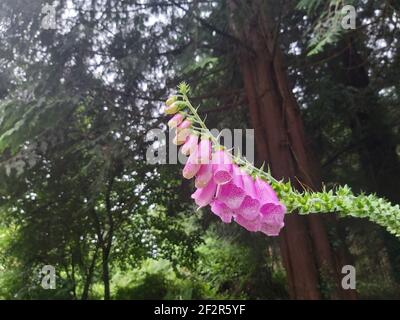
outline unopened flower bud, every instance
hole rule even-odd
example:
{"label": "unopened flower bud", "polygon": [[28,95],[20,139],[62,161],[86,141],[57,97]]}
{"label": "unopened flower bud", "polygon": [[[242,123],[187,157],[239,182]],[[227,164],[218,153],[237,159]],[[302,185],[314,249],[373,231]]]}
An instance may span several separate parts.
{"label": "unopened flower bud", "polygon": [[171,115],[177,113],[179,110],[179,104],[177,102],[173,102],[172,104],[166,107],[164,113],[165,111],[165,114]]}
{"label": "unopened flower bud", "polygon": [[177,96],[170,96],[166,101],[166,105],[169,106],[176,101],[177,101],[178,97],[177,99]]}

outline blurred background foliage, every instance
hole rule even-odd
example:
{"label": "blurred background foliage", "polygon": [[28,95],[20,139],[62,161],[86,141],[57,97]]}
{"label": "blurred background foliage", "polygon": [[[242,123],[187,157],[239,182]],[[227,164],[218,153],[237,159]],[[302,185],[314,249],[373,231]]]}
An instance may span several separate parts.
{"label": "blurred background foliage", "polygon": [[[190,199],[192,185],[180,178],[180,165],[149,165],[145,160],[147,147],[152,143],[143,138],[151,128],[165,128],[165,117],[160,113],[162,102],[182,79],[191,84],[194,103],[199,104],[210,128],[250,128],[240,69],[236,63],[237,41],[229,31],[230,18],[227,1],[48,0],[3,0],[0,4],[0,299],[285,299],[289,297],[286,278],[277,240],[224,225],[206,210],[196,211]],[[344,1],[272,1],[265,1],[275,22],[293,90],[300,105],[306,129],[322,166],[321,173],[327,187],[347,183],[356,191],[374,192],[395,202],[400,203],[400,127],[399,96],[400,85],[399,6],[396,1],[349,1],[357,10],[357,29],[345,32],[329,29],[317,30],[333,3],[348,4]],[[400,243],[377,225],[354,219],[346,219],[339,222],[344,226],[346,244],[352,253],[357,272],[357,290],[360,298],[400,298]],[[43,290],[40,285],[40,268],[49,264],[57,269],[57,290]],[[43,29],[43,5],[55,5],[56,29]],[[317,37],[323,44],[309,55]],[[320,291],[330,289],[328,283]]]}

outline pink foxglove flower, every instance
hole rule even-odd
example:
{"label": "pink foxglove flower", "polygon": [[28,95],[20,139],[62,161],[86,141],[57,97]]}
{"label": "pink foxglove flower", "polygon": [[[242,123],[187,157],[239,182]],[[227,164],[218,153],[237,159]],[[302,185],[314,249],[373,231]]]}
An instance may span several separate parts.
{"label": "pink foxglove flower", "polygon": [[254,220],[255,219],[259,216],[259,212],[260,204],[258,200],[251,197],[252,196],[246,195],[240,207],[234,211],[236,214],[241,216],[246,219],[250,220]]}
{"label": "pink foxglove flower", "polygon": [[275,192],[269,184],[265,181],[258,177],[257,177],[255,181],[255,185],[256,191],[262,203],[279,203],[279,200]]}
{"label": "pink foxglove flower", "polygon": [[253,178],[249,175],[243,171],[242,177],[243,183],[243,188],[246,193],[246,195],[241,205],[235,212],[239,215],[248,220],[254,220],[259,216],[260,202],[257,195]]}
{"label": "pink foxglove flower", "polygon": [[185,155],[190,155],[195,150],[198,148],[198,136],[194,134],[191,134],[188,138],[184,144],[181,149],[181,152]]}
{"label": "pink foxglove flower", "polygon": [[211,181],[203,188],[199,188],[193,193],[191,197],[195,200],[195,202],[200,208],[203,207],[207,206],[213,199],[215,195],[216,189],[217,186],[213,180],[209,180]]}
{"label": "pink foxglove flower", "polygon": [[230,157],[225,151],[221,150],[218,150],[220,151],[215,152],[212,157],[212,161],[214,169],[214,181],[219,185],[227,183],[232,180],[232,165],[233,167],[232,161]]}
{"label": "pink foxglove flower", "polygon": [[210,140],[207,138],[202,138],[199,144],[198,153],[198,155],[199,163],[204,164],[209,164],[210,162],[212,150],[212,146]]}
{"label": "pink foxglove flower", "polygon": [[202,188],[204,187],[209,183],[213,176],[212,167],[210,164],[202,164],[197,174],[196,173],[195,184],[196,188]]}
{"label": "pink foxglove flower", "polygon": [[174,115],[168,122],[168,127],[171,128],[175,128],[179,125],[181,124],[184,119],[184,117],[181,113]]}
{"label": "pink foxglove flower", "polygon": [[280,203],[278,198],[275,192],[269,184],[263,180],[259,178],[257,178],[255,183],[257,192],[260,198],[262,205],[260,209],[261,217],[261,221],[263,225],[263,230],[272,234],[278,232],[284,225],[284,216],[286,212],[285,206]]}
{"label": "pink foxglove flower", "polygon": [[235,221],[240,225],[249,231],[254,232],[260,231],[261,227],[261,223],[260,223],[259,219],[249,220],[245,218],[241,215],[236,215],[235,217]]}
{"label": "pink foxglove flower", "polygon": [[191,179],[192,178],[196,175],[199,170],[201,166],[198,162],[198,157],[197,152],[198,154],[198,149],[196,149],[188,158],[183,170],[183,177],[187,179]]}
{"label": "pink foxglove flower", "polygon": [[246,191],[247,194],[254,199],[258,199],[258,196],[255,184],[253,177],[243,170],[241,170],[242,175],[243,187]]}
{"label": "pink foxglove flower", "polygon": [[266,214],[271,211],[285,215],[286,211],[285,206],[280,203],[278,197],[275,192],[269,184],[265,181],[258,177],[257,176],[255,183],[256,190],[259,198],[262,205],[260,209],[261,213],[265,213]]}
{"label": "pink foxglove flower", "polygon": [[235,165],[233,165],[232,176],[232,180],[225,184],[219,185],[216,197],[220,201],[224,203],[225,205],[231,209],[238,209],[242,203],[246,195],[243,188],[243,184],[241,172],[239,168]]}
{"label": "pink foxglove flower", "polygon": [[278,236],[282,227],[283,227],[283,223],[281,226],[275,225],[262,224],[262,225],[260,229],[261,232],[269,236]]}
{"label": "pink foxglove flower", "polygon": [[[279,234],[279,230],[284,227],[284,216],[285,212],[282,208],[283,206],[276,205],[270,204],[265,204],[262,208],[260,220],[262,224],[261,231],[268,235],[273,236]],[[268,209],[264,208],[269,205]]]}
{"label": "pink foxglove flower", "polygon": [[226,223],[230,223],[232,220],[232,218],[234,215],[233,211],[222,202],[216,199],[210,203],[211,209],[212,212],[221,218],[222,221]]}
{"label": "pink foxglove flower", "polygon": [[186,119],[187,120],[185,120],[179,125],[177,129],[178,131],[178,132],[184,129],[187,129],[191,127],[192,123],[191,121]]}

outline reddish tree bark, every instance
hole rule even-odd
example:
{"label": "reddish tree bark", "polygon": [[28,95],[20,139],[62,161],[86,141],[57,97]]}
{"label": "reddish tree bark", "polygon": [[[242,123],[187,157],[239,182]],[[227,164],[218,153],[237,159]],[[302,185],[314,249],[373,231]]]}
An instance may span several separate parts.
{"label": "reddish tree bark", "polygon": [[[276,40],[275,33],[263,11],[265,3],[261,0],[251,1],[236,1],[232,0],[229,2],[231,13],[231,26],[234,33],[239,38],[243,45],[239,47],[237,55],[243,77],[244,86],[248,101],[251,121],[255,131],[257,155],[258,159],[265,162],[269,165],[274,176],[280,178],[290,179],[298,189],[302,187],[297,181],[315,190],[321,187],[318,167],[312,157],[305,136],[299,108],[291,89],[288,80],[282,54]],[[341,290],[340,282],[341,276],[333,251],[331,247],[322,217],[315,215],[304,217],[293,213],[285,218],[285,226],[280,236],[280,246],[284,264],[287,272],[290,297],[297,299],[323,299],[320,289],[322,275],[327,276],[336,287],[329,295],[332,299],[344,298],[356,298],[355,292]]]}

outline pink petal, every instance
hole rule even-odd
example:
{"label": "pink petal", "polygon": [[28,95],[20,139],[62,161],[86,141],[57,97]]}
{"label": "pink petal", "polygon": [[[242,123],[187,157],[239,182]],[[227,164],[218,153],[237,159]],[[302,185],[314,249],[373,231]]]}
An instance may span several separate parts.
{"label": "pink petal", "polygon": [[269,236],[278,236],[280,232],[280,231],[284,225],[283,223],[280,225],[274,225],[262,224],[260,230],[263,233]]}
{"label": "pink petal", "polygon": [[214,179],[217,184],[221,184],[228,183],[232,178],[233,165],[230,157],[225,151],[221,150],[216,152],[215,152],[212,157],[212,161],[214,168]]}
{"label": "pink petal", "polygon": [[243,181],[242,176],[242,170],[235,164],[233,164],[232,169],[232,181],[236,186],[241,188],[244,189]]}
{"label": "pink petal", "polygon": [[212,147],[210,140],[205,138],[202,138],[199,144],[199,151],[198,155],[199,163],[204,164],[209,164],[210,162],[211,157]]}
{"label": "pink petal", "polygon": [[184,155],[188,155],[192,153],[198,146],[198,137],[197,135],[191,134],[188,138],[184,144],[181,149],[181,151]]}
{"label": "pink petal", "polygon": [[269,236],[278,236],[280,232],[281,228],[281,227],[265,225],[262,225],[260,231],[265,234]]}
{"label": "pink petal", "polygon": [[260,210],[261,216],[261,221],[266,224],[270,227],[278,226],[280,228],[283,223],[284,217],[286,210],[285,206],[280,203],[278,198],[275,192],[269,184],[258,177],[256,180],[256,189],[260,199],[261,199],[262,203]]}
{"label": "pink petal", "polygon": [[246,219],[250,220],[254,220],[255,219],[259,216],[259,212],[260,204],[258,200],[246,195],[243,201],[240,206],[235,212],[236,214],[241,216]]}
{"label": "pink petal", "polygon": [[208,164],[203,164],[198,172],[196,176],[195,182],[195,186],[198,188],[202,188],[206,186],[212,178],[212,166]]}
{"label": "pink petal", "polygon": [[216,199],[212,201],[210,205],[211,207],[211,211],[220,217],[222,221],[226,223],[230,223],[234,214],[232,210],[229,208],[223,203]]}
{"label": "pink petal", "polygon": [[[228,183],[231,183],[235,185],[237,187],[243,189],[242,171],[240,169],[235,163],[233,166],[232,164],[232,180]],[[217,194],[218,197],[218,193],[221,189],[221,186],[223,185],[218,185]]]}
{"label": "pink petal", "polygon": [[262,223],[262,227],[261,231],[266,234],[270,236],[274,236],[279,234],[280,229],[284,226],[284,217],[286,210],[284,206],[279,203],[275,204],[271,203],[267,203],[262,206],[260,210],[261,215],[260,220]]}
{"label": "pink petal", "polygon": [[260,221],[258,219],[250,220],[247,219],[240,215],[238,215],[235,217],[235,221],[240,225],[249,231],[253,232],[260,231],[261,225]]}
{"label": "pink petal", "polygon": [[275,192],[271,186],[265,181],[258,177],[257,176],[255,183],[256,190],[259,198],[262,203],[267,203],[271,202],[273,203],[277,203],[280,201],[279,200]]}
{"label": "pink petal", "polygon": [[266,217],[270,215],[276,215],[281,216],[282,221],[286,211],[286,207],[279,203],[266,203],[261,206],[260,211],[261,215]]}
{"label": "pink petal", "polygon": [[256,191],[254,179],[248,174],[247,173],[242,171],[243,172],[242,174],[243,188],[247,194],[253,198],[254,199],[258,199],[258,195]]}
{"label": "pink petal", "polygon": [[217,198],[227,206],[231,209],[238,209],[241,205],[245,197],[245,193],[243,189],[238,186],[232,181],[230,182],[219,186],[217,194]]}
{"label": "pink petal", "polygon": [[184,116],[181,114],[175,114],[168,122],[168,127],[171,128],[175,128],[183,122]]}
{"label": "pink petal", "polygon": [[216,184],[212,181],[214,180],[210,180],[210,182],[203,188],[201,188],[197,189],[195,193],[193,193],[191,197],[195,200],[195,202],[200,208],[206,206],[213,200],[215,194],[216,188]]}
{"label": "pink petal", "polygon": [[178,128],[178,132],[180,130],[187,129],[191,127],[192,123],[190,120],[185,120],[178,126],[177,130]]}
{"label": "pink petal", "polygon": [[197,155],[197,148],[189,157],[185,165],[182,173],[184,178],[189,179],[193,178],[197,173],[199,170],[201,166],[198,162]]}
{"label": "pink petal", "polygon": [[186,141],[188,137],[191,133],[191,129],[190,128],[192,124],[190,120],[184,120],[177,128],[176,132],[177,132],[175,137],[173,141],[176,145],[180,145],[186,142]]}

